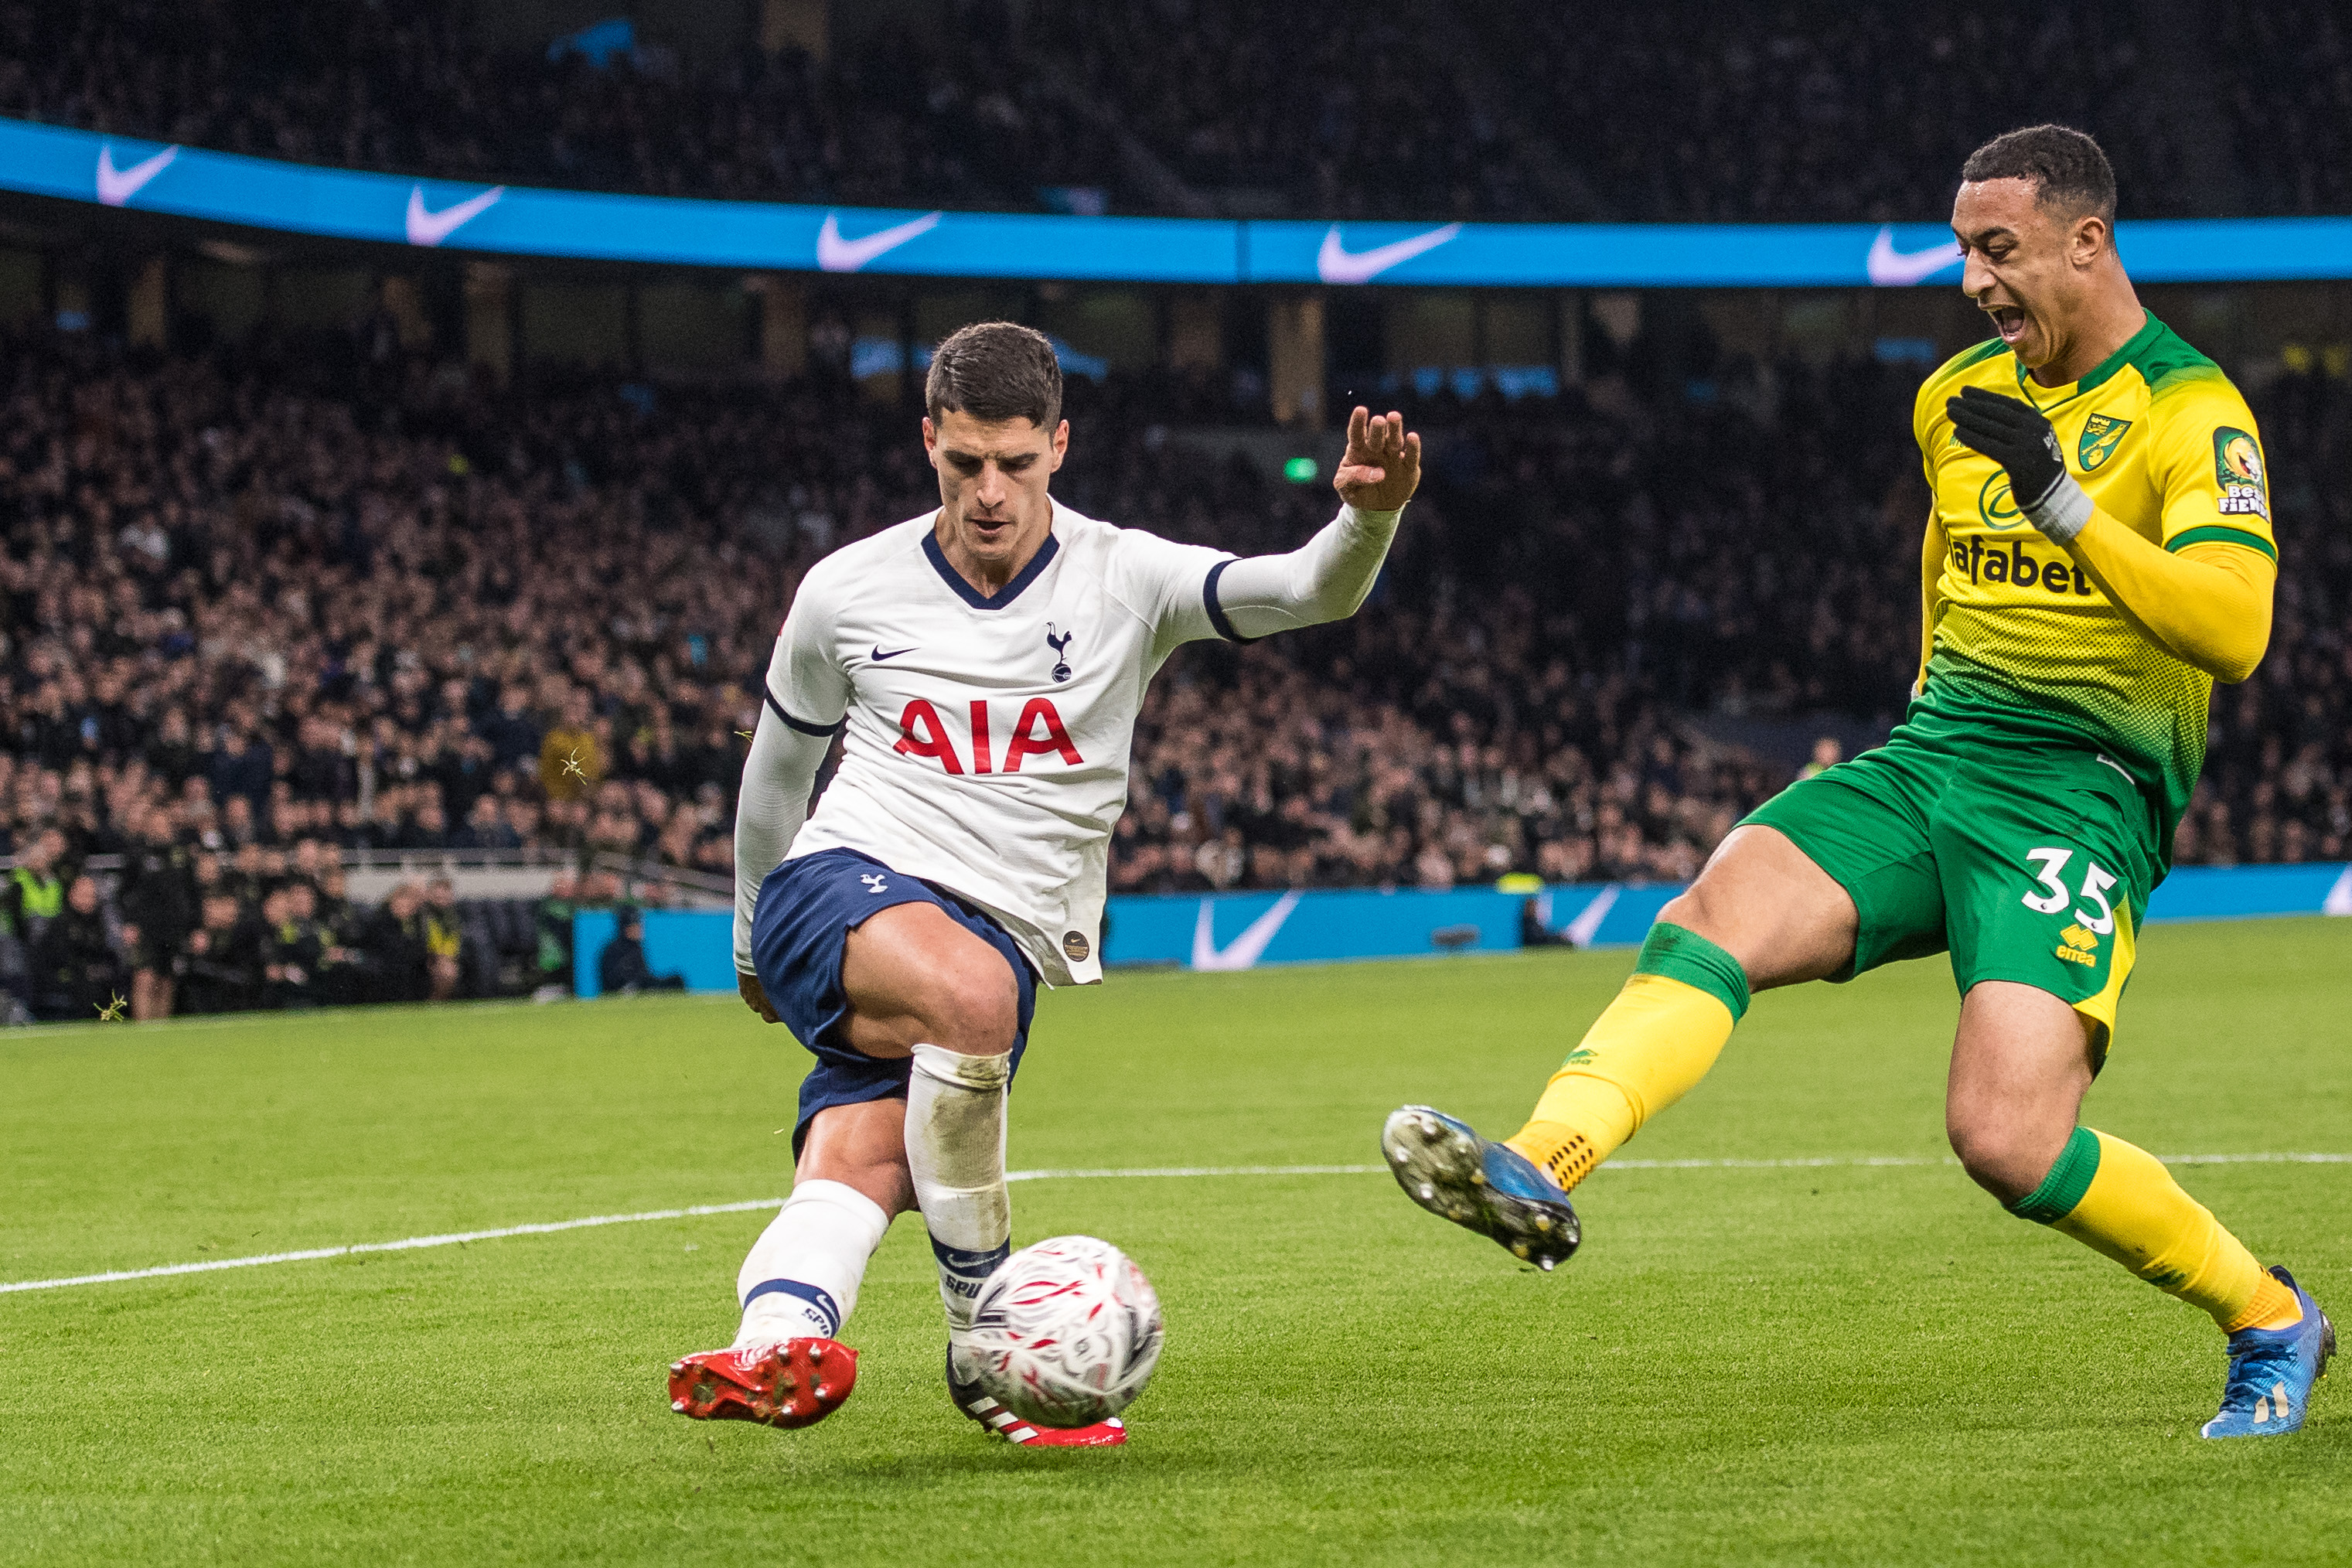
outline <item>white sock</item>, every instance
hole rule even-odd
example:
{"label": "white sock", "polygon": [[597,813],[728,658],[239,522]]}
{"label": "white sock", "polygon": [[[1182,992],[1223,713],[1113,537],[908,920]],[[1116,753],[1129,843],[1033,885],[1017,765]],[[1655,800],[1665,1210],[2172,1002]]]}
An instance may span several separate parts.
{"label": "white sock", "polygon": [[890,1217],[871,1199],[845,1184],[823,1179],[797,1183],[779,1214],[752,1246],[739,1275],[738,1293],[744,1310],[735,1346],[775,1342],[793,1338],[836,1336],[853,1310],[866,1268],[887,1231]]}
{"label": "white sock", "polygon": [[1009,1055],[965,1055],[924,1043],[914,1047],[905,1137],[910,1176],[940,1269],[941,1294],[951,1331],[969,1326],[979,1287],[1009,1253],[1010,1209],[1004,1177],[1005,1102],[1011,1069]]}

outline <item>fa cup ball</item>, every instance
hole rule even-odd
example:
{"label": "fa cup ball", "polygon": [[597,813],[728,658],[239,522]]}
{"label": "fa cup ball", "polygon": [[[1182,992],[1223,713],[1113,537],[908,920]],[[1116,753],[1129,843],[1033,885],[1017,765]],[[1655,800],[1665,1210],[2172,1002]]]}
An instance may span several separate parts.
{"label": "fa cup ball", "polygon": [[1114,1245],[1088,1237],[1061,1237],[1040,1242],[1013,1254],[981,1287],[969,1335],[959,1336],[959,1363],[987,1393],[1016,1415],[1037,1426],[1064,1428],[1097,1424],[1123,1410],[1147,1384],[1161,1351],[1163,1329],[1157,1292],[1139,1267]]}

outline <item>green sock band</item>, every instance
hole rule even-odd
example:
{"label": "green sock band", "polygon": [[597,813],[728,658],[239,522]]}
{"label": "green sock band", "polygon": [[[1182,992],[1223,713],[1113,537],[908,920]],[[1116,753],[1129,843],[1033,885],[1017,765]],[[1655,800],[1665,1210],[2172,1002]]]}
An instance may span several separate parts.
{"label": "green sock band", "polygon": [[2016,1216],[2047,1226],[2063,1219],[2078,1205],[2092,1183],[2100,1163],[2100,1143],[2097,1135],[2088,1128],[2077,1126],[2050,1170],[2034,1192],[2004,1206]]}
{"label": "green sock band", "polygon": [[1723,949],[1696,933],[1671,922],[1659,921],[1652,925],[1639,954],[1634,973],[1669,978],[1702,990],[1722,1001],[1737,1024],[1749,1006],[1750,994],[1747,977],[1739,963]]}

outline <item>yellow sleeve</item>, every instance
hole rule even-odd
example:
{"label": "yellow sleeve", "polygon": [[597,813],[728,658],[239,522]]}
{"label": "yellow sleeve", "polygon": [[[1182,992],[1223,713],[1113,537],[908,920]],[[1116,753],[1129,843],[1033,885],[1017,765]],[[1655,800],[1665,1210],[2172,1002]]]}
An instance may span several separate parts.
{"label": "yellow sleeve", "polygon": [[2252,673],[2265,651],[2271,626],[2276,557],[2264,459],[2251,411],[2227,378],[2210,369],[2159,387],[2152,409],[2150,477],[2161,494],[2160,540],[2151,540],[2101,510],[2067,548],[2135,627],[2176,657],[2225,682],[2240,682]]}
{"label": "yellow sleeve", "polygon": [[2169,387],[2150,410],[2156,423],[2149,475],[2162,494],[2161,542],[2171,552],[2210,542],[2241,545],[2276,561],[2265,456],[2250,410],[2233,386],[2216,374],[2183,384],[2176,394]]}
{"label": "yellow sleeve", "polygon": [[2067,548],[2126,618],[2153,641],[2180,659],[2228,684],[2244,680],[2254,670],[2265,650],[2270,633],[2276,570],[2273,558],[2237,541],[2216,539],[2187,542],[2177,553],[2148,540],[2100,510]]}
{"label": "yellow sleeve", "polygon": [[1921,564],[1921,647],[1919,669],[1912,689],[1914,697],[1925,692],[1927,679],[1927,668],[1934,651],[1935,634],[1940,601],[1939,584],[1949,543],[1938,513],[1932,504],[1923,540]]}

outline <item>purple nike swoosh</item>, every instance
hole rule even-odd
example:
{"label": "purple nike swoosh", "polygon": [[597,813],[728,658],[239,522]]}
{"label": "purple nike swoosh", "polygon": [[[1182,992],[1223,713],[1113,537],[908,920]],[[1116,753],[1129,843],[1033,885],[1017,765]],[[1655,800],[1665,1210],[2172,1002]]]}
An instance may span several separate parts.
{"label": "purple nike swoosh", "polygon": [[912,651],[920,645],[917,645],[886,653],[877,644],[871,656],[873,662],[881,662],[897,658]]}

